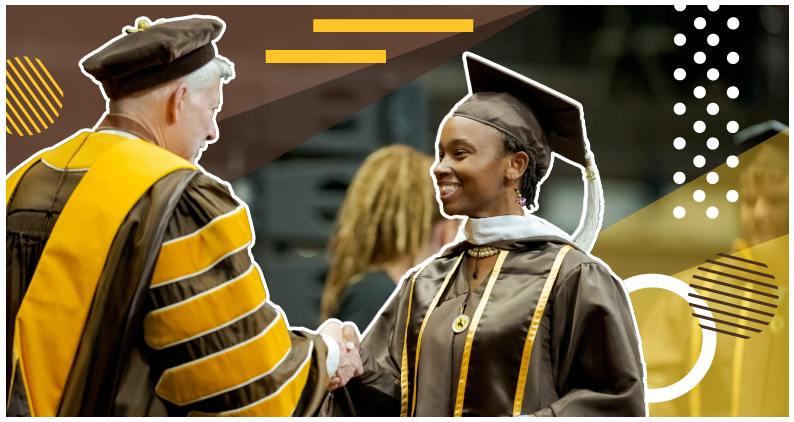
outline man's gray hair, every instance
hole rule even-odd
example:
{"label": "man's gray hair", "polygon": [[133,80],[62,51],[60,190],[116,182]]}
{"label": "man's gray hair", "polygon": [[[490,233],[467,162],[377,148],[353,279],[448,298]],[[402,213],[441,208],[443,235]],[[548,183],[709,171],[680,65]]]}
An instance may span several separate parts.
{"label": "man's gray hair", "polygon": [[212,83],[214,76],[219,75],[223,82],[228,82],[233,76],[233,72],[231,66],[227,61],[216,56],[212,60],[202,67],[195,71],[183,77],[184,83],[188,85],[191,89],[202,90],[208,87]]}
{"label": "man's gray hair", "polygon": [[[231,64],[226,60],[216,56],[209,62],[197,70],[181,78],[181,81],[187,85],[191,91],[200,91],[209,87],[212,83],[215,76],[219,75],[222,82],[225,83],[235,76]],[[139,92],[114,100],[110,101],[110,113],[120,113],[126,107],[136,104],[145,104],[152,101],[159,101],[171,92],[168,88],[172,82],[165,84]]]}

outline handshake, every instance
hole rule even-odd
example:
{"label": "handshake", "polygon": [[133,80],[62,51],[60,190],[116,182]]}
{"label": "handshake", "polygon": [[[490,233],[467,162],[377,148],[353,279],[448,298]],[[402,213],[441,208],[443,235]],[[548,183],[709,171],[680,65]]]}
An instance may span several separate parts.
{"label": "handshake", "polygon": [[332,377],[327,388],[329,390],[334,390],[344,386],[353,378],[363,374],[363,367],[359,351],[359,341],[358,334],[355,327],[352,323],[345,323],[341,325],[336,320],[332,320],[318,333],[327,336],[334,340],[339,347],[340,353],[338,364],[336,371]]}

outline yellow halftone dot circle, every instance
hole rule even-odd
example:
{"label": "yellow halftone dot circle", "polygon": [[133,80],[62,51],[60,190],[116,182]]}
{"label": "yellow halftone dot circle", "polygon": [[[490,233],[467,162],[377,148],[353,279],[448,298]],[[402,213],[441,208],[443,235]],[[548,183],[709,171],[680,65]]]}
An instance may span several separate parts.
{"label": "yellow halftone dot circle", "polygon": [[7,120],[6,129],[8,134],[23,136],[31,136],[49,128],[54,122],[63,106],[62,102],[63,92],[42,61],[36,58],[32,60],[26,56],[6,60],[6,116]]}

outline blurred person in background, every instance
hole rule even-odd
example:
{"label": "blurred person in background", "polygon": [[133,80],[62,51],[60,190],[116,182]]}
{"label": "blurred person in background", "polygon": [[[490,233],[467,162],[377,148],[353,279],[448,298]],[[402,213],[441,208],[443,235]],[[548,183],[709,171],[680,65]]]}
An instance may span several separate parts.
{"label": "blurred person in background", "polygon": [[332,262],[322,300],[321,321],[332,317],[355,323],[362,333],[392,294],[404,274],[454,240],[461,220],[444,218],[440,213],[430,172],[433,158],[404,145],[393,145],[380,149],[369,156],[356,174],[348,190],[337,221],[337,230],[329,246],[332,256]]}
{"label": "blurred person in background", "polygon": [[[789,223],[789,139],[787,130],[762,143],[749,165],[739,176],[739,195],[742,238],[734,241],[733,249],[743,258],[763,262],[768,265],[769,272],[775,275],[778,299],[773,301],[777,306],[775,314],[768,327],[748,341],[736,338],[734,348],[731,416],[789,416],[789,301],[790,297],[788,245]],[[766,243],[755,253],[750,249]]]}
{"label": "blurred person in background", "polygon": [[772,240],[789,233],[789,180],[787,144],[779,145],[770,142],[761,144],[757,154],[752,160],[748,168],[743,171],[739,179],[739,188],[741,225],[743,239],[733,246],[737,250],[745,249]]}
{"label": "blurred person in background", "polygon": [[[789,234],[789,205],[788,130],[776,135],[779,130],[767,130],[740,143],[740,147],[746,151],[739,159],[749,161],[739,174],[737,185],[741,237],[734,239],[730,252],[735,256],[748,260],[764,263],[767,267],[761,268],[751,265],[743,266],[775,275],[774,281],[766,280],[778,287],[772,291],[750,283],[732,279],[718,278],[746,291],[730,290],[746,299],[773,303],[776,307],[772,318],[767,325],[755,325],[738,319],[733,322],[761,329],[760,333],[739,330],[740,334],[752,335],[747,339],[719,335],[717,355],[708,372],[690,398],[690,416],[788,416],[788,371],[783,369],[788,367],[789,356],[788,315],[789,311],[788,252],[780,238]],[[691,366],[700,350],[700,327],[692,324],[692,359],[681,364]],[[774,293],[778,297],[773,299],[747,292],[759,289]],[[744,130],[750,133],[756,128],[764,128],[768,122],[749,127]],[[739,305],[752,307],[754,303],[743,301]],[[721,269],[712,265],[703,265],[708,268]]]}
{"label": "blurred person in background", "polygon": [[[678,275],[679,279],[719,291],[698,291],[699,295],[748,308],[757,307],[758,301],[775,305],[774,316],[769,319],[741,309],[710,303],[714,317],[719,319],[717,328],[749,337],[741,338],[722,333],[717,336],[716,352],[707,373],[691,391],[676,399],[650,404],[651,416],[729,417],[746,416],[788,416],[788,369],[789,355],[788,316],[789,304],[788,261],[789,205],[788,132],[779,133],[785,126],[776,130],[762,130],[767,124],[758,124],[737,133],[736,138],[743,153],[739,157],[739,177],[726,177],[718,189],[724,192],[738,191],[738,201],[733,204],[738,210],[735,219],[725,219],[719,223],[726,229],[740,233],[731,242],[723,245],[723,250],[703,250],[704,254],[727,252],[738,258],[763,263],[765,268],[734,260],[725,263],[774,275],[774,279],[762,280],[778,287],[773,289],[737,279],[699,270],[726,272],[725,267],[707,262]],[[645,325],[642,330],[648,368],[655,381],[651,388],[658,388],[673,384],[689,372],[700,356],[702,345],[702,331],[697,318],[690,318],[693,308],[674,294],[655,297],[634,297],[635,304],[658,312],[652,324]],[[727,273],[761,281],[757,277],[728,270]],[[728,324],[751,327],[761,332],[738,329]],[[726,293],[741,296],[733,299],[720,294]],[[701,277],[700,281],[692,279],[693,274]],[[717,204],[727,202],[723,196]]]}

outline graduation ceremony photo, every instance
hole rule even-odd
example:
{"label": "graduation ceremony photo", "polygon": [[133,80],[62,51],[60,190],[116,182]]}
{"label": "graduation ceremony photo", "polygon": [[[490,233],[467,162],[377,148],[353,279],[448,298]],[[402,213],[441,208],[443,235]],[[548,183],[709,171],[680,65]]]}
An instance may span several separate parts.
{"label": "graduation ceremony photo", "polygon": [[6,416],[245,417],[787,417],[789,413],[789,7],[784,5],[395,5],[11,5],[6,7]]}

